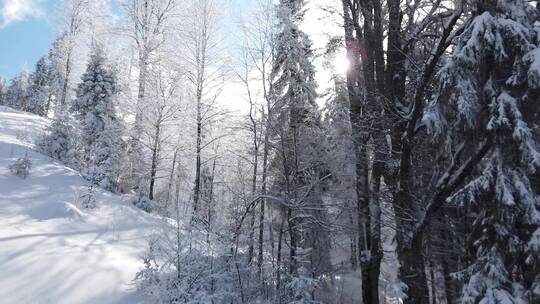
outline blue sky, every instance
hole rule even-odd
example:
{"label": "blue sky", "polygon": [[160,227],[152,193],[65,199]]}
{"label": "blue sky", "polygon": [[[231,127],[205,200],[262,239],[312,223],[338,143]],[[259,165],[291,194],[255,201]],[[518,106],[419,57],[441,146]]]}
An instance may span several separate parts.
{"label": "blue sky", "polygon": [[0,77],[10,79],[25,67],[32,70],[35,63],[42,55],[46,54],[54,37],[54,29],[47,16],[51,14],[52,8],[57,0],[0,0]]}
{"label": "blue sky", "polygon": [[[6,79],[10,79],[18,74],[24,67],[33,70],[34,65],[41,56],[47,53],[55,36],[55,29],[53,23],[49,17],[54,12],[54,6],[60,3],[60,0],[0,0],[0,77]],[[245,7],[254,0],[228,0],[231,10],[234,11],[240,7]]]}

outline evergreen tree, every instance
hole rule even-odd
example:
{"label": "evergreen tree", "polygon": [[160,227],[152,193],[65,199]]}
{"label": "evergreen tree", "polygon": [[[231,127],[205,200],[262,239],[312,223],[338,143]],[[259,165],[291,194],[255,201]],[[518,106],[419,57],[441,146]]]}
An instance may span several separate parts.
{"label": "evergreen tree", "polygon": [[7,89],[5,97],[6,101],[4,104],[15,109],[25,111],[27,110],[28,101],[29,81],[29,73],[27,70],[23,70],[21,73],[11,80],[9,87]]}
{"label": "evergreen tree", "polygon": [[7,91],[5,80],[2,78],[0,78],[0,105],[5,105],[6,101],[6,89]]}
{"label": "evergreen tree", "polygon": [[73,101],[72,109],[81,126],[80,157],[88,179],[95,184],[112,191],[115,186],[115,176],[120,160],[119,153],[122,149],[120,122],[117,118],[113,100],[116,92],[116,83],[115,76],[112,70],[107,64],[104,49],[100,46],[94,44],[87,68],[77,89],[77,98]]}
{"label": "evergreen tree", "polygon": [[[322,135],[320,123],[320,115],[316,101],[316,84],[314,79],[315,71],[312,61],[313,57],[312,44],[309,38],[299,27],[304,15],[304,0],[281,0],[277,9],[278,27],[274,63],[272,70],[272,89],[270,93],[274,103],[272,122],[276,144],[281,149],[275,154],[272,166],[276,176],[274,187],[277,196],[283,197],[286,202],[282,205],[289,229],[290,253],[289,269],[290,279],[285,286],[291,289],[299,282],[311,281],[310,278],[316,279],[325,269],[328,264],[328,240],[327,235],[320,225],[325,222],[325,209],[322,203],[320,181],[322,157],[320,142]],[[305,304],[311,300],[295,290],[288,290],[286,300]],[[315,286],[317,282],[311,282],[310,286]]]}
{"label": "evergreen tree", "polygon": [[73,167],[77,167],[75,152],[75,146],[76,130],[74,129],[69,121],[69,116],[64,114],[65,115],[57,115],[47,130],[46,134],[38,140],[37,145],[40,151],[45,154],[64,163],[65,164]]}
{"label": "evergreen tree", "polygon": [[[72,117],[62,108],[57,105],[58,98],[62,94],[62,90],[65,79],[63,72],[65,70],[62,61],[64,49],[63,45],[64,41],[64,35],[60,35],[54,42],[46,58],[41,58],[36,67],[36,74],[39,74],[39,82],[43,85],[34,86],[39,96],[48,90],[49,95],[46,99],[44,107],[46,113],[50,110],[54,110],[54,120],[48,128],[46,134],[38,141],[37,145],[43,153],[66,164],[75,168],[79,168],[76,152],[76,144],[78,136],[77,130],[73,126]],[[31,95],[31,99],[37,98]],[[37,73],[38,69],[43,72]],[[44,64],[39,63],[44,61]]]}
{"label": "evergreen tree", "polygon": [[46,116],[48,112],[51,99],[52,96],[50,91],[51,79],[50,67],[45,56],[42,56],[36,64],[36,68],[34,72],[30,77],[30,85],[28,94],[28,98],[27,111],[41,116]]}
{"label": "evergreen tree", "polygon": [[525,107],[538,102],[532,93],[540,84],[538,77],[540,70],[535,64],[538,40],[534,24],[537,19],[537,11],[524,0],[500,0],[496,1],[478,1],[474,3],[474,11],[461,36],[452,57],[440,73],[442,84],[440,94],[432,104],[425,120],[437,134],[444,138],[450,151],[462,151],[456,155],[478,154],[481,161],[475,176],[450,199],[468,207],[472,223],[469,238],[470,265],[464,272],[463,303],[538,303],[540,294],[539,284],[538,241],[534,242],[533,235],[539,236],[538,228],[540,224],[540,197],[532,190],[529,175],[540,168],[540,154],[524,112]]}

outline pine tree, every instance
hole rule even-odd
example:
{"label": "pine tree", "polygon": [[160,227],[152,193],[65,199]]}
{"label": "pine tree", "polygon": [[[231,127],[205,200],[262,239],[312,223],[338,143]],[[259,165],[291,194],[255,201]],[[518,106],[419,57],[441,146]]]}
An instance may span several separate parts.
{"label": "pine tree", "polygon": [[60,161],[69,166],[77,168],[75,153],[75,143],[76,133],[69,120],[69,116],[64,114],[65,115],[57,115],[47,130],[46,134],[38,140],[37,145],[40,151],[48,156]]}
{"label": "pine tree", "polygon": [[[62,93],[63,84],[65,80],[63,72],[65,70],[62,61],[64,35],[60,35],[54,42],[46,57],[39,60],[46,62],[42,67],[39,61],[36,67],[36,71],[41,70],[39,74],[40,81],[43,86],[35,86],[38,96],[47,91],[49,95],[46,99],[44,106],[45,114],[50,110],[54,110],[54,120],[48,128],[46,134],[39,140],[37,144],[40,150],[45,154],[64,163],[65,164],[78,169],[79,167],[76,155],[76,144],[78,136],[77,130],[73,126],[72,117],[62,108],[58,106],[57,102]],[[31,100],[37,97],[31,96]]]}
{"label": "pine tree", "polygon": [[538,243],[533,242],[533,234],[539,235],[540,215],[540,196],[532,190],[529,175],[540,168],[540,154],[524,112],[525,107],[537,102],[539,98],[531,98],[532,89],[539,88],[538,67],[530,63],[540,59],[532,56],[538,52],[537,30],[534,25],[538,15],[533,6],[522,0],[476,1],[473,14],[467,23],[452,57],[440,73],[442,84],[440,94],[431,105],[425,120],[438,135],[445,139],[450,151],[460,151],[457,156],[477,153],[482,157],[475,175],[451,199],[469,208],[472,222],[471,231],[468,235],[469,243],[470,265],[464,272],[463,303],[538,303],[540,294],[539,283]]}
{"label": "pine tree", "polygon": [[[312,43],[306,34],[299,27],[304,17],[304,0],[282,0],[277,7],[278,29],[274,62],[271,76],[273,85],[270,95],[274,102],[272,122],[276,144],[281,149],[274,155],[273,168],[277,177],[273,188],[277,196],[283,197],[286,202],[282,207],[289,227],[290,252],[289,256],[290,262],[289,266],[290,282],[284,286],[292,287],[298,282],[311,281],[312,276],[318,276],[321,270],[316,268],[327,263],[324,252],[328,252],[326,233],[319,225],[325,221],[325,212],[321,197],[321,187],[320,176],[322,172],[320,142],[321,136],[320,115],[316,101],[315,69],[312,63],[313,58]],[[311,300],[295,290],[288,290],[288,300],[303,303]]]}
{"label": "pine tree", "polygon": [[5,105],[6,103],[6,90],[7,90],[5,81],[4,79],[0,77],[0,105]]}
{"label": "pine tree", "polygon": [[87,68],[77,89],[77,97],[74,101],[71,109],[81,125],[80,156],[81,162],[85,168],[87,178],[93,183],[109,190],[113,190],[115,186],[115,176],[120,160],[119,153],[122,149],[121,132],[120,122],[117,118],[113,100],[116,92],[116,82],[114,73],[107,64],[104,49],[100,46],[94,44]]}
{"label": "pine tree", "polygon": [[21,73],[11,80],[9,87],[7,89],[5,97],[6,100],[5,104],[8,106],[18,110],[26,111],[28,102],[29,78],[29,73],[27,70],[23,70]]}
{"label": "pine tree", "polygon": [[30,85],[28,93],[28,98],[27,111],[41,116],[46,116],[48,112],[51,99],[52,96],[50,91],[51,79],[50,67],[45,56],[42,56],[36,64],[36,68],[34,72],[30,77]]}

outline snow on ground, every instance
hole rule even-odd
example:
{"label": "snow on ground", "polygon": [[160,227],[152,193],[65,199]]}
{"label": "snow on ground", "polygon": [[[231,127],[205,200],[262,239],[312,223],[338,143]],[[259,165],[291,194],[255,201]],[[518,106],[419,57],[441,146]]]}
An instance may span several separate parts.
{"label": "snow on ground", "polygon": [[[18,303],[144,303],[144,298],[134,290],[133,279],[136,273],[142,266],[141,257],[147,248],[146,239],[153,231],[159,219],[131,206],[125,198],[102,191],[96,194],[98,208],[91,210],[79,209],[78,198],[85,188],[85,182],[78,173],[45,156],[35,152],[30,143],[43,133],[48,123],[46,119],[0,106],[0,302],[5,304]],[[33,165],[28,178],[24,180],[10,174],[8,166],[27,153]]]}

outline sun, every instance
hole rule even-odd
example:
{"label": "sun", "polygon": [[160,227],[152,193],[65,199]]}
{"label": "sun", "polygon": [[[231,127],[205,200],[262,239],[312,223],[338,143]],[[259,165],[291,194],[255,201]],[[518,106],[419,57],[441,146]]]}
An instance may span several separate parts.
{"label": "sun", "polygon": [[346,55],[347,54],[340,53],[336,54],[332,62],[335,72],[341,74],[346,74],[350,67],[350,62]]}

